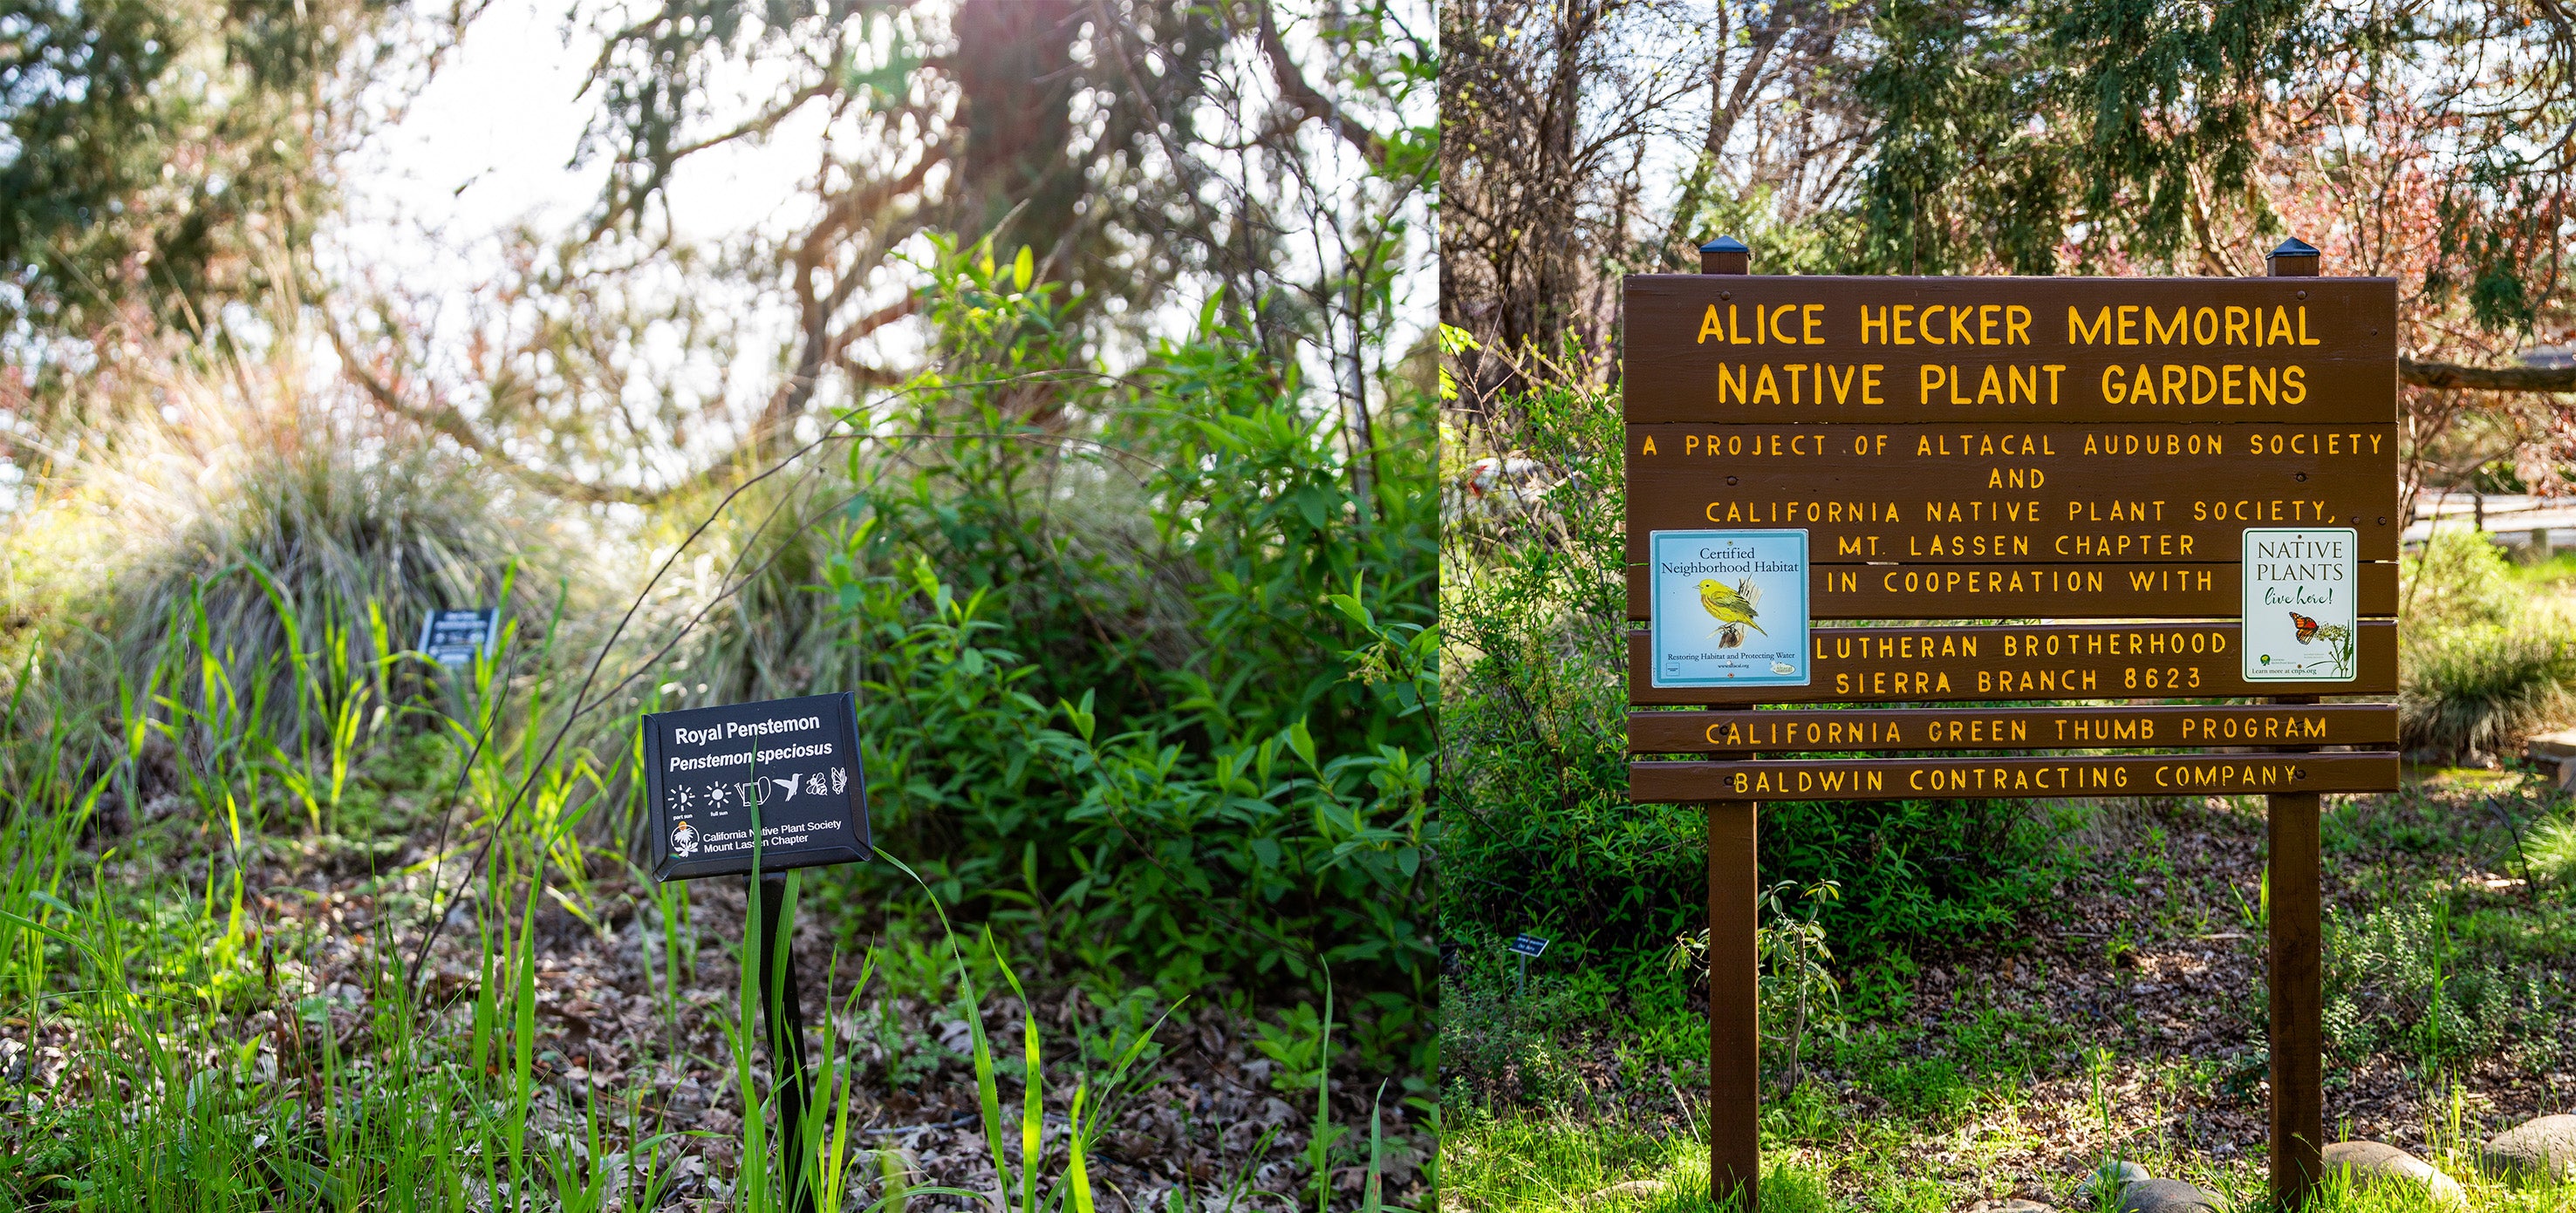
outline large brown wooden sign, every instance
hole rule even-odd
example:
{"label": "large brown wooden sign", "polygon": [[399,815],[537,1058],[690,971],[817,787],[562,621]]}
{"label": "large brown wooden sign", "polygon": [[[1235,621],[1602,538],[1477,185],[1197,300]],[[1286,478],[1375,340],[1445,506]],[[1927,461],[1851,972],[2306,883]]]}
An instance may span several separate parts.
{"label": "large brown wooden sign", "polygon": [[1629,277],[1624,297],[1623,397],[1630,423],[1787,422],[1931,423],[2068,421],[2161,423],[2255,422],[2388,425],[2395,413],[2395,282],[2390,279],[2229,279],[1871,278],[1794,276],[1662,275]]}
{"label": "large brown wooden sign", "polygon": [[2383,753],[1844,759],[1720,762],[1638,762],[1631,766],[1631,799],[1639,803],[1723,800],[1868,800],[2276,794],[2370,791],[2393,787],[2399,775],[2397,754]]}
{"label": "large brown wooden sign", "polygon": [[2124,747],[2140,748],[2334,746],[2389,747],[2398,742],[2398,717],[2394,705],[2349,704],[2341,705],[2172,705],[2101,707],[1969,708],[1928,711],[1912,709],[1823,709],[1760,711],[1636,711],[1628,717],[1629,749],[1641,753],[1712,753],[1830,751],[2052,750]]}
{"label": "large brown wooden sign", "polygon": [[2051,563],[2236,561],[2246,526],[2348,526],[2358,530],[2361,560],[2394,561],[2403,520],[2392,513],[2395,426],[2145,425],[1903,426],[1732,426],[1664,424],[1627,427],[1628,560],[1645,562],[1649,530],[1805,527],[1819,562],[1983,563],[2004,560]]}
{"label": "large brown wooden sign", "polygon": [[2290,694],[2393,694],[2398,687],[2394,621],[2370,620],[2361,624],[2355,682],[2250,684],[2241,677],[2240,624],[2231,622],[1899,628],[1814,629],[1810,634],[1813,675],[1808,687],[1653,687],[1643,674],[1648,665],[1644,632],[1629,634],[1629,702],[1642,705],[1746,705],[1777,703],[1851,703],[2211,698]]}
{"label": "large brown wooden sign", "polygon": [[[2028,618],[2120,619],[2230,616],[2237,613],[2241,600],[2239,563],[2096,563],[2086,564],[1813,564],[1810,573],[1810,616],[1815,619],[1906,620]],[[2359,565],[2359,602],[2362,615],[2394,616],[2399,597],[2396,565],[2374,562]],[[1628,572],[1628,614],[1631,619],[1648,618],[1648,569],[1633,565]]]}
{"label": "large brown wooden sign", "polygon": [[[1630,276],[1622,295],[1628,599],[1631,703],[1738,709],[1630,714],[1631,752],[1727,755],[1727,761],[1633,761],[1630,793],[1637,802],[1705,802],[1709,812],[1712,1197],[1759,1207],[1756,801],[2261,794],[2270,810],[2272,1195],[2295,1207],[2323,1175],[2318,794],[2396,788],[2395,711],[2387,705],[2319,705],[2318,696],[2393,693],[2396,683],[2396,282],[2318,278],[2314,248],[2286,241],[2260,279],[2118,279],[1751,277],[1746,247],[1724,239],[1703,248],[1703,274]],[[1814,620],[1987,622],[1977,626],[1808,629]],[[2326,670],[2354,672],[2347,682],[2247,681]],[[1763,704],[1937,704],[1755,712]],[[1884,758],[1763,758],[1804,751],[1885,752]],[[2263,696],[2275,702],[2116,704]],[[2103,624],[2009,624],[2016,619],[2122,620]]]}

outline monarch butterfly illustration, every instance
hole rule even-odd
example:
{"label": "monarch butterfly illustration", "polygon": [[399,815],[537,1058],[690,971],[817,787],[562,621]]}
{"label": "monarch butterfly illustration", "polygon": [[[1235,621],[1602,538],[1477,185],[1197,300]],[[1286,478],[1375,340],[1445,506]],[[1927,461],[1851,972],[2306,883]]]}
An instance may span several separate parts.
{"label": "monarch butterfly illustration", "polygon": [[2319,621],[2293,611],[2288,613],[2294,624],[2297,642],[2304,645],[2311,643],[2320,626]]}

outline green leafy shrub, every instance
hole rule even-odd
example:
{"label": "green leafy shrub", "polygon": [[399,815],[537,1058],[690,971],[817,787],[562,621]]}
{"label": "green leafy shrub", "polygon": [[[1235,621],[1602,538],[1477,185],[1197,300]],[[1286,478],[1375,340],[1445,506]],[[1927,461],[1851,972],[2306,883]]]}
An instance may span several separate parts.
{"label": "green leafy shrub", "polygon": [[2515,963],[2495,949],[2474,946],[2455,932],[2448,902],[2416,900],[2377,908],[2352,916],[2330,909],[2326,920],[2325,1025],[2330,1049],[2352,1061],[2387,1051],[2417,1060],[2429,1068],[2494,1051],[2510,1040],[2551,1029],[2562,1001],[2545,969]]}
{"label": "green leafy shrub", "polygon": [[1945,1056],[1898,1062],[1872,1075],[1870,1084],[1897,1109],[1909,1115],[1938,1119],[1951,1117],[1966,1109],[1975,1095],[1955,1062]]}
{"label": "green leafy shrub", "polygon": [[[1757,1021],[1762,1024],[1763,1072],[1772,1075],[1782,1096],[1798,1090],[1802,1081],[1802,1060],[1810,1035],[1842,1037],[1841,985],[1831,969],[1832,953],[1818,916],[1839,897],[1839,886],[1829,881],[1803,888],[1786,881],[1763,890],[1756,933]],[[1700,986],[1706,983],[1709,932],[1705,928],[1676,939],[1667,967],[1693,970]],[[1796,901],[1801,908],[1792,912],[1783,898]]]}
{"label": "green leafy shrub", "polygon": [[1441,987],[1441,1052],[1442,1100],[1454,1115],[1495,1108],[1572,1108],[1583,1103],[1582,1082],[1564,1025],[1582,1012],[1575,992],[1549,982],[1516,995],[1507,982],[1448,980]]}
{"label": "green leafy shrub", "polygon": [[2475,530],[2452,528],[2435,530],[2421,549],[2400,559],[2402,611],[2410,624],[2421,628],[2511,623],[2524,604],[2512,564],[2503,549]]}
{"label": "green leafy shrub", "polygon": [[2529,598],[2501,549],[2473,531],[2438,531],[2421,552],[2402,563],[2408,626],[2402,635],[2400,696],[2401,741],[2408,749],[2445,757],[2506,751],[2521,738],[2576,713],[2576,627],[2559,608]]}
{"label": "green leafy shrub", "polygon": [[[1443,443],[1447,525],[1442,534],[1442,627],[1455,667],[1440,719],[1450,787],[1441,897],[1445,931],[1456,936],[1472,926],[1504,935],[1543,924],[1607,952],[1658,955],[1675,937],[1704,927],[1706,810],[1696,805],[1632,805],[1627,794],[1624,567],[1619,405],[1615,394],[1583,387],[1572,371],[1541,365],[1527,390],[1474,417],[1461,414]],[[1758,840],[1764,881],[1839,882],[1843,895],[1818,916],[1846,966],[1919,942],[1959,938],[2005,925],[2052,886],[2057,850],[2047,816],[2018,801],[1920,801],[1888,803],[1781,803],[1762,806]],[[1506,483],[1491,470],[1508,456],[1521,471]]]}
{"label": "green leafy shrub", "polygon": [[1207,313],[1192,338],[1160,344],[1140,367],[1114,379],[1092,369],[1054,320],[1065,301],[1012,268],[951,256],[925,303],[946,355],[939,370],[852,424],[902,434],[850,459],[851,504],[821,577],[857,659],[875,826],[946,899],[1103,965],[1185,991],[1214,976],[1309,985],[1329,971],[1348,1000],[1369,988],[1427,997],[1434,953],[1413,912],[1435,842],[1429,711],[1438,681],[1430,626],[1435,504],[1411,488],[1429,477],[1422,408],[1397,393],[1380,448],[1346,460],[1333,425],[1311,414],[1293,377]]}
{"label": "green leafy shrub", "polygon": [[2033,801],[1941,800],[1937,801],[1765,803],[1761,810],[1759,844],[1765,875],[1804,882],[1837,881],[1845,891],[1843,899],[1826,906],[1819,919],[1844,950],[1845,960],[1874,958],[1916,943],[1961,940],[2008,927],[2023,911],[2045,898],[2062,872],[2067,854],[2056,844],[2052,815]]}

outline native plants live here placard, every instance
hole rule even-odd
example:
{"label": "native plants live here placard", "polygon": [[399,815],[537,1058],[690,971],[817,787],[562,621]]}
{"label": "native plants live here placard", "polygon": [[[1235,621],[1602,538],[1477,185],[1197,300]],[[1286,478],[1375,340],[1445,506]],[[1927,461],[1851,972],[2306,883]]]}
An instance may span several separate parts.
{"label": "native plants live here placard", "polygon": [[760,841],[759,866],[764,871],[864,860],[872,855],[853,695],[847,692],[644,715],[644,760],[659,855],[655,876],[663,880],[748,872],[753,869],[755,820]]}
{"label": "native plants live here placard", "polygon": [[2348,528],[2254,528],[2242,532],[2243,595],[2242,672],[2245,681],[2299,682],[2350,681],[2356,677],[2358,546],[2356,530]]}
{"label": "native plants live here placard", "polygon": [[1652,531],[1650,541],[1652,686],[1663,687],[1756,686],[1805,686],[1810,681],[1807,530]]}

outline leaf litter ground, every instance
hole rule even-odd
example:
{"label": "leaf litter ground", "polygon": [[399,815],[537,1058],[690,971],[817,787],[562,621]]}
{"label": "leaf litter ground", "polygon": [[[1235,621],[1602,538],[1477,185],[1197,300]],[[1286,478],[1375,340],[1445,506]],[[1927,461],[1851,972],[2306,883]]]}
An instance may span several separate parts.
{"label": "leaf litter ground", "polygon": [[[551,900],[537,914],[535,1102],[529,1124],[532,1152],[579,1150],[593,1101],[607,1120],[637,1109],[645,1133],[688,1132],[671,1164],[677,1177],[660,1209],[730,1209],[744,1113],[725,1031],[740,994],[734,952],[746,905],[741,885],[712,879],[692,887],[696,961],[675,990],[663,983],[663,942],[649,925],[651,895],[614,881],[592,887],[596,927]],[[1314,1207],[1304,1156],[1315,1113],[1314,1089],[1280,1090],[1278,1063],[1256,1048],[1258,1008],[1195,998],[1173,1014],[1154,1036],[1163,1047],[1114,1112],[1087,1170],[1101,1210],[1282,1210]],[[283,1094],[312,1069],[323,1022],[361,1068],[367,1063],[371,974],[410,957],[420,938],[422,878],[366,876],[362,855],[279,854],[271,843],[267,863],[254,858],[247,911],[270,946],[257,987],[216,1026],[215,1039],[259,1041],[251,1072]],[[849,1008],[847,984],[857,966],[847,948],[838,957],[842,990],[822,989],[836,957],[823,925],[806,914],[794,933],[811,1056],[819,1057],[825,1023],[860,1070],[848,1115],[869,1196],[890,1164],[906,1185],[992,1190],[996,1176],[978,1113],[968,1025],[952,988],[933,996],[872,986]],[[0,1017],[0,1154],[33,1154],[49,1108],[82,1097],[81,1040],[65,1015]],[[1034,981],[1033,999],[1047,1042],[1042,1194],[1063,1176],[1076,1036],[1101,1029],[1102,1012],[1080,983]],[[432,1038],[467,1039],[481,947],[470,912],[453,912],[426,968]],[[1430,1137],[1390,1087],[1382,1105],[1386,1200],[1421,1207]],[[979,978],[987,1032],[1001,1061],[1004,1132],[1017,1173],[1021,1003]],[[1350,1069],[1344,1053],[1332,1079],[1332,1119],[1364,1153],[1377,1084]],[[1359,1208],[1366,1172],[1337,1153],[1333,1207]],[[110,858],[102,874],[110,887],[168,878],[139,861]],[[913,1209],[987,1208],[955,1197],[914,1195]],[[911,940],[912,955],[945,961],[945,943]],[[759,1090],[770,1089],[766,1056],[755,1063]],[[1095,1082],[1111,1063],[1090,1059]]]}
{"label": "leaf litter ground", "polygon": [[[2083,859],[2015,930],[1967,946],[1921,950],[1878,980],[1895,979],[1877,1015],[1808,1055],[1809,1087],[1765,1106],[1765,1162],[1814,1175],[1834,1197],[1874,1209],[1945,1209],[1982,1197],[2018,1196],[2068,1206],[2078,1182],[2106,1157],[2124,1157],[2215,1189],[2250,1192],[2261,1186],[2268,1144],[2263,802],[2225,799],[2100,802],[2074,844]],[[2329,922],[2329,1049],[2325,1070],[2328,1138],[2390,1141],[2466,1177],[2468,1153],[2488,1135],[2537,1115],[2576,1111],[2576,892],[2527,882],[2517,844],[2542,812],[2567,813],[2567,800],[2538,775],[2464,770],[2415,777],[2400,795],[2329,799],[2323,859]],[[1662,1185],[1613,1185],[1660,1172],[1681,1192],[1697,1164],[1678,1161],[1705,1122],[1704,1063],[1642,1064],[1620,1029],[1597,1023],[1566,1030],[1558,1041],[1586,1089],[1580,1105],[1510,1112],[1592,1141],[1574,1152],[1625,1160],[1599,1169],[1599,1200],[1653,1195]],[[1532,1202],[1521,1179],[1478,1190],[1505,1133],[1451,1135],[1445,1208],[1539,1208],[1581,1193]],[[2449,1014],[2450,1041],[2424,1027]],[[1666,1145],[1637,1151],[1638,1132]]]}

